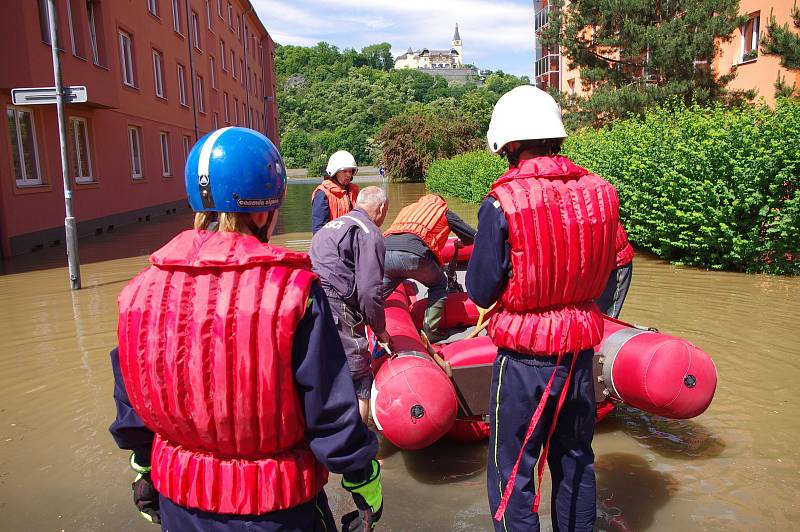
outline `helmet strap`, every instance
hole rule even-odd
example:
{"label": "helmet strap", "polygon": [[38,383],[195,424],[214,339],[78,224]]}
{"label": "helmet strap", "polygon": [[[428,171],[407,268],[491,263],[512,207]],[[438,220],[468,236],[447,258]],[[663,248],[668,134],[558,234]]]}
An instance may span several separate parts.
{"label": "helmet strap", "polygon": [[265,224],[260,227],[253,221],[252,217],[249,218],[247,222],[247,227],[258,240],[263,243],[268,243],[269,239],[269,229],[272,224],[272,222],[276,211],[270,211]]}

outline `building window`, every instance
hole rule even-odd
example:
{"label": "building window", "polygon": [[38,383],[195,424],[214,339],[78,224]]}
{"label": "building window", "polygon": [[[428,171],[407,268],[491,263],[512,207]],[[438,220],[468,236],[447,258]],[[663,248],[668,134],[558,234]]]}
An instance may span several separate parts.
{"label": "building window", "polygon": [[217,6],[217,14],[219,18],[223,18],[223,9],[222,0],[216,0]]}
{"label": "building window", "polygon": [[220,49],[221,67],[223,71],[227,71],[226,62],[226,53],[224,40],[220,39]]}
{"label": "building window", "polygon": [[163,67],[164,63],[163,54],[157,50],[153,50],[153,65],[154,77],[155,93],[158,98],[165,98]]}
{"label": "building window", "polygon": [[95,181],[92,176],[87,120],[83,118],[72,117],[69,124],[70,134],[70,143],[72,163],[72,176],[76,183],[86,183]]}
{"label": "building window", "polygon": [[236,79],[236,66],[235,51],[231,49],[231,72],[233,79]]}
{"label": "building window", "polygon": [[239,73],[241,82],[244,87],[245,84],[245,79],[244,64],[243,59],[238,60],[240,64]]}
{"label": "building window", "polygon": [[239,121],[238,102],[238,98],[234,98],[233,108],[234,114],[234,125],[239,126]]}
{"label": "building window", "polygon": [[177,68],[179,103],[184,106],[187,106],[186,79],[184,66],[178,63]]}
{"label": "building window", "polygon": [[129,126],[128,128],[129,146],[130,150],[132,179],[141,179],[143,176],[142,170],[141,147],[141,131],[139,127]]}
{"label": "building window", "polygon": [[159,137],[160,135],[160,146],[162,166],[162,177],[168,177],[172,176],[170,161],[169,138],[169,133],[161,131]]}
{"label": "building window", "polygon": [[133,48],[131,35],[123,31],[119,31],[119,40],[121,60],[121,67],[123,79],[123,83],[131,87],[135,87],[135,76],[133,54]]}
{"label": "building window", "polygon": [[76,57],[85,58],[85,45],[83,32],[77,30],[74,19],[73,12],[79,15],[81,2],[77,0],[68,0],[66,4],[68,24],[71,40],[72,52]]}
{"label": "building window", "polygon": [[209,72],[211,88],[216,90],[217,86],[216,79],[215,64],[215,60],[213,56],[209,56]]}
{"label": "building window", "polygon": [[158,0],[147,0],[148,10],[151,14],[157,17],[159,16],[159,7]]}
{"label": "building window", "polygon": [[219,128],[219,116],[217,112],[213,112],[212,119],[213,117],[213,127],[215,130]]}
{"label": "building window", "polygon": [[207,28],[212,31],[212,18],[211,13],[210,0],[205,0],[205,8],[207,20]]}
{"label": "building window", "polygon": [[38,185],[42,184],[38,158],[38,152],[33,114],[31,110],[19,107],[7,107],[7,120],[17,186],[21,187]]}
{"label": "building window", "polygon": [[742,40],[741,41],[741,62],[751,61],[757,58],[758,53],[760,22],[760,11],[750,15],[746,24],[741,27]]}
{"label": "building window", "polygon": [[223,94],[224,114],[225,122],[229,124],[230,124],[229,102],[228,92],[224,92]]}
{"label": "building window", "polygon": [[233,27],[233,7],[230,1],[227,5],[228,25],[231,30]]}
{"label": "building window", "polygon": [[87,0],[86,5],[87,17],[93,63],[97,65],[101,65],[101,51],[98,36],[98,25],[96,21],[97,12],[99,8],[93,0]]}
{"label": "building window", "polygon": [[247,121],[247,107],[245,102],[242,102],[242,113],[241,117],[242,121],[242,125],[246,127],[248,126]]}
{"label": "building window", "polygon": [[196,79],[197,101],[198,111],[205,114],[204,101],[204,97],[203,78],[198,75]]}
{"label": "building window", "polygon": [[237,14],[237,19],[236,32],[237,38],[239,38],[241,42],[241,15]]}
{"label": "building window", "polygon": [[181,15],[180,0],[172,0],[172,5],[173,27],[174,31],[179,34],[182,34],[181,25]]}
{"label": "building window", "polygon": [[188,157],[190,150],[191,144],[191,140],[189,136],[185,134],[182,138],[183,149],[184,155],[184,163],[188,158]]}
{"label": "building window", "polygon": [[200,36],[199,27],[199,16],[195,11],[191,11],[191,28],[193,44],[196,49],[201,50]]}
{"label": "building window", "polygon": [[253,126],[253,109],[254,108],[250,107],[248,109],[248,127],[252,128]]}

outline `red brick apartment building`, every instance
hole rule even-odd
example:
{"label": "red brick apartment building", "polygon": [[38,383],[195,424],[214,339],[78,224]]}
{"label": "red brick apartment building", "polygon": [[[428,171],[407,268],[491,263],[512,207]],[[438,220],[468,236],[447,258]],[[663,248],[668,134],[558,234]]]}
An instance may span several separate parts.
{"label": "red brick apartment building", "polygon": [[[774,104],[774,85],[779,72],[789,87],[795,82],[800,88],[800,73],[790,71],[780,66],[780,58],[761,54],[759,50],[759,42],[771,13],[779,25],[787,23],[793,28],[791,13],[795,0],[740,0],[740,13],[748,17],[748,21],[735,31],[730,41],[720,43],[720,52],[716,58],[713,67],[719,75],[726,75],[736,66],[736,78],[727,86],[732,89],[756,89],[757,98],[763,97],[768,104]],[[591,91],[591,87],[582,85],[579,69],[569,69],[569,61],[559,49],[541,46],[538,37],[543,28],[548,24],[552,7],[548,0],[533,0],[534,14],[534,31],[536,38],[534,65],[534,83],[541,88],[555,87],[563,93],[585,95]]]}
{"label": "red brick apartment building", "polygon": [[[274,43],[248,0],[57,0],[63,84],[87,86],[88,102],[66,106],[69,151],[69,172],[74,191],[74,209],[80,235],[97,234],[114,226],[172,213],[186,205],[182,170],[188,152],[198,137],[221,126],[240,125],[257,129],[278,143],[278,119],[275,98]],[[54,86],[46,0],[5,1],[0,29],[0,103],[6,111],[6,128],[0,128],[0,240],[3,257],[63,243],[64,201],[56,105],[14,106],[11,100],[11,88]]]}

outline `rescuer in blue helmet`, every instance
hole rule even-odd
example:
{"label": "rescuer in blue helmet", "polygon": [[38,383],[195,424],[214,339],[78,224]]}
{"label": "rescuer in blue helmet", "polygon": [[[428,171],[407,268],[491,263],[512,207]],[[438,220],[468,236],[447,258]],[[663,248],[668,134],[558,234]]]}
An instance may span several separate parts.
{"label": "rescuer in blue helmet", "polygon": [[151,266],[133,279],[119,295],[119,348],[112,351],[117,417],[109,429],[120,447],[132,451],[131,464],[138,475],[133,485],[135,504],[144,517],[169,530],[336,530],[336,526],[323,489],[330,471],[343,474],[342,485],[351,492],[358,509],[343,518],[345,530],[370,530],[381,516],[382,496],[376,438],[362,422],[347,362],[329,306],[307,254],[268,245],[286,189],[286,173],[281,155],[269,139],[251,129],[232,127],[214,131],[199,140],[186,161],[185,184],[190,205],[196,213],[193,230],[184,231],[151,256]]}

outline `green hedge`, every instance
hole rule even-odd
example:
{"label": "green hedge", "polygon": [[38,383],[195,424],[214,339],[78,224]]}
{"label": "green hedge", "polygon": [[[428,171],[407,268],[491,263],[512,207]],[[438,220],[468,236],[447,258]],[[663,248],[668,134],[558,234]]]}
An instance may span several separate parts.
{"label": "green hedge", "polygon": [[[570,158],[611,181],[619,190],[622,219],[634,244],[673,262],[715,269],[793,274],[800,274],[800,101],[783,99],[778,101],[775,110],[763,105],[736,108],[687,106],[680,104],[653,109],[643,117],[619,121],[599,131],[587,130],[569,137],[563,150]],[[500,176],[496,161],[485,154],[470,154],[463,160],[440,161],[431,166],[429,188],[471,201],[479,201],[491,182],[486,176]]]}
{"label": "green hedge", "polygon": [[447,159],[441,159],[432,163],[428,168],[425,180],[427,188],[437,193],[455,196],[468,201],[477,203],[484,197],[493,181],[507,170],[508,165],[505,159],[485,151],[470,152]]}

